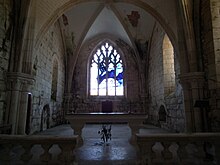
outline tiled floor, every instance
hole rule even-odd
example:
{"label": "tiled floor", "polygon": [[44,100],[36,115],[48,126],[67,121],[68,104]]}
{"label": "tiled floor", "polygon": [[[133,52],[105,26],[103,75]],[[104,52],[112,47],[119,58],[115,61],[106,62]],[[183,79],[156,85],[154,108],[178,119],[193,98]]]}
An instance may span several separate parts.
{"label": "tiled floor", "polygon": [[[130,128],[125,124],[113,124],[111,128],[112,138],[108,143],[104,143],[101,139],[100,134],[97,133],[101,129],[102,125],[94,124],[86,124],[82,131],[82,135],[84,142],[83,146],[77,149],[76,152],[77,163],[80,165],[87,165],[92,163],[94,165],[135,165],[136,163],[137,157],[135,148],[129,143],[129,139],[131,135]],[[39,134],[55,135],[70,136],[73,134],[73,130],[71,129],[69,125],[64,125],[55,127],[40,133]],[[142,133],[161,133],[166,131],[156,127],[150,125],[146,125],[139,131]]]}

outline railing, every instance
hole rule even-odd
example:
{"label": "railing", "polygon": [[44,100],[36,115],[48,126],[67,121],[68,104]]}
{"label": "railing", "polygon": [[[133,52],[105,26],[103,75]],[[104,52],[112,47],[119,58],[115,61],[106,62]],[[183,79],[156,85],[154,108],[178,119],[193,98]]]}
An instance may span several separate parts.
{"label": "railing", "polygon": [[43,164],[41,163],[50,164],[67,164],[65,165],[73,164],[75,161],[74,150],[76,147],[78,139],[78,136],[67,137],[63,137],[43,135],[39,136],[40,135],[0,135],[0,164]]}
{"label": "railing", "polygon": [[190,164],[220,164],[220,133],[206,133],[178,134],[151,134],[150,135],[136,134],[137,142],[139,149],[139,164],[143,165],[150,164],[185,164],[183,165]]}

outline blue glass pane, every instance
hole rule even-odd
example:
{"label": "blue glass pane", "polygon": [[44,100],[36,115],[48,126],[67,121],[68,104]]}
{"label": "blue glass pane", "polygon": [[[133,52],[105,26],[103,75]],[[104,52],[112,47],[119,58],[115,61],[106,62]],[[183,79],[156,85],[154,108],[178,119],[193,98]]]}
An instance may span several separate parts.
{"label": "blue glass pane", "polygon": [[120,73],[116,76],[116,78],[117,82],[121,85],[123,85],[123,72],[122,72]]}
{"label": "blue glass pane", "polygon": [[99,75],[101,75],[105,74],[107,69],[104,63],[101,63],[99,67]]}

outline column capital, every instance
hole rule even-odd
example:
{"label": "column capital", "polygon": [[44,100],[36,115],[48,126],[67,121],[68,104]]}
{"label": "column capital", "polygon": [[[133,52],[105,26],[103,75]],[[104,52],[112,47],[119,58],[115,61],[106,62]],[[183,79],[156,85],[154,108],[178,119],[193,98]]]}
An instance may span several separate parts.
{"label": "column capital", "polygon": [[184,73],[179,75],[180,80],[183,81],[181,80],[185,81],[183,80],[187,81],[187,80],[191,81],[193,79],[204,79],[204,72],[187,72],[189,73]]}
{"label": "column capital", "polygon": [[28,74],[16,72],[8,72],[7,75],[7,85],[9,90],[14,90],[25,91],[29,91],[31,86],[34,84],[35,80],[34,76]]}
{"label": "column capital", "polygon": [[205,76],[204,72],[191,72],[187,73],[181,74],[179,76],[180,82],[183,87],[187,85],[188,84],[190,84],[192,86],[200,86],[201,88],[202,83],[203,85],[205,80]]}

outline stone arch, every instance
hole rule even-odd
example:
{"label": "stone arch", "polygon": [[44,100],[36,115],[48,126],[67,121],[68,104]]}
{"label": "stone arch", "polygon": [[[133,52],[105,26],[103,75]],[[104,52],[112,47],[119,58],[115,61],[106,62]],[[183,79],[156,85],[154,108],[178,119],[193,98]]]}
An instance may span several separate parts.
{"label": "stone arch", "polygon": [[[179,56],[179,54],[178,43],[177,38],[174,33],[170,26],[158,11],[148,4],[140,1],[132,1],[130,0],[125,2],[120,0],[112,2],[109,3],[125,3],[133,5],[142,9],[148,13],[157,20],[169,37],[173,45],[175,50],[178,53],[175,55]],[[79,1],[72,1],[65,3],[55,10],[54,11],[53,13],[41,27],[41,28],[36,36],[35,48],[37,48],[40,43],[42,37],[46,32],[51,25],[65,12],[71,8],[77,5],[89,2],[91,1],[85,0],[81,0]],[[74,72],[70,71],[70,75],[69,82],[66,84],[70,84],[71,78],[73,73]],[[68,92],[71,88],[71,85],[68,85],[67,90]],[[183,67],[180,68],[184,68],[189,64],[183,64]],[[94,2],[98,2],[100,1],[94,0],[92,1]],[[106,2],[103,2],[102,6],[103,5],[104,6]],[[82,45],[80,45],[79,47],[80,49]],[[134,48],[137,46],[133,45]],[[77,53],[77,57],[78,55],[80,53]],[[122,25],[124,24],[121,21]],[[80,50],[76,51],[79,52],[80,52]],[[183,61],[186,62],[188,61]]]}
{"label": "stone arch", "polygon": [[[90,53],[89,58],[88,56],[87,69],[88,67],[87,73],[89,73],[87,78],[88,78],[88,81],[87,81],[89,85],[88,84],[88,88],[91,88],[90,80],[91,80],[90,74],[91,72],[91,61],[93,57],[94,54],[96,54],[96,51],[102,46],[106,43],[108,43],[110,47],[111,45],[114,51],[115,49],[120,56],[120,58],[122,61],[123,74],[125,75],[124,71],[126,70],[125,67],[125,62],[124,53],[119,46],[119,45],[110,39],[108,38],[104,38],[102,39],[95,45],[94,46]],[[123,95],[125,94],[124,91],[125,86],[124,84],[125,80],[124,82],[124,75],[123,78]],[[117,92],[116,91],[118,90],[115,90],[116,94]],[[116,96],[118,95],[114,95]]]}
{"label": "stone arch", "polygon": [[[148,4],[140,1],[132,1],[130,0],[125,2],[120,0],[112,2],[109,3],[125,3],[133,5],[142,9],[148,13],[157,20],[169,37],[173,45],[176,52],[179,52],[178,49],[178,42],[176,37],[173,31],[170,26],[158,11]],[[49,17],[44,25],[42,25],[40,30],[36,36],[35,48],[37,48],[40,43],[42,37],[46,32],[51,25],[65,12],[71,8],[77,5],[89,2],[91,1],[85,0],[81,0],[79,1],[71,1],[64,4],[55,10],[54,10],[53,14]],[[66,90],[69,91],[71,90],[71,84],[74,67],[71,72],[70,70],[68,81],[68,85]],[[80,52],[80,50],[77,50],[77,57],[75,58],[77,59],[79,53],[78,52]],[[92,1],[94,2],[98,2],[100,1],[94,0]],[[183,64],[183,66],[189,65],[187,64]],[[80,45],[79,48],[80,48],[84,45]],[[137,48],[135,47],[137,46],[133,45],[134,48]],[[104,6],[106,2],[104,2],[103,5]],[[177,53],[177,57],[179,54]],[[183,68],[185,67],[180,67]]]}
{"label": "stone arch", "polygon": [[[88,61],[92,54],[91,53],[95,51],[97,46],[98,45],[102,43],[102,41],[109,41],[116,47],[120,48],[119,53],[125,57],[122,56],[124,63],[124,67],[126,70],[126,74],[124,77],[125,84],[124,97],[117,97],[113,104],[113,109],[115,110],[119,110],[119,108],[120,100],[130,98],[134,100],[139,100],[138,95],[139,97],[139,92],[140,82],[134,84],[130,82],[132,82],[138,79],[138,74],[137,65],[136,61],[134,60],[135,56],[132,53],[133,49],[125,42],[120,39],[115,37],[115,36],[107,34],[103,34],[101,35],[95,36],[95,37],[89,40],[88,40],[83,44],[81,49],[79,53],[79,57],[77,60],[75,69],[71,84],[72,86],[71,93],[73,93],[73,97],[76,93],[78,95],[80,99],[85,100],[93,101],[94,100],[93,106],[95,107],[94,110],[100,109],[101,105],[100,104],[100,100],[106,100],[107,98],[100,99],[92,97],[88,97],[89,89],[87,84],[89,83],[88,80],[88,71],[90,68]],[[132,76],[130,76],[133,72],[137,73]],[[78,85],[77,88],[74,88],[74,84]],[[112,98],[108,98],[108,100],[115,100]],[[72,89],[77,89],[73,91],[72,90]],[[134,92],[133,94],[134,90],[135,88],[135,95]],[[142,108],[138,107],[137,108],[141,109]]]}
{"label": "stone arch", "polygon": [[[192,64],[196,63],[196,52],[195,47],[194,47],[190,45],[194,45],[194,38],[192,34],[193,33],[193,29],[191,26],[191,17],[187,15],[186,17],[184,14],[184,5],[182,1],[180,2],[176,2],[178,10],[181,10],[176,13],[181,15],[181,19],[178,22],[176,30],[178,31],[178,39],[174,32],[171,28],[167,21],[166,21],[158,11],[148,4],[144,2],[140,1],[136,1],[128,0],[125,2],[123,0],[120,0],[112,2],[115,3],[122,2],[124,3],[132,4],[143,9],[147,12],[151,14],[159,23],[167,34],[171,41],[177,54],[177,55],[181,61],[180,65],[181,65],[180,74],[181,72],[180,78],[183,83],[185,79],[186,76],[188,80],[188,75],[182,75],[182,73],[195,72],[199,69],[194,64],[192,68],[190,67],[192,62]],[[40,43],[42,37],[46,32],[51,25],[66,11],[72,7],[81,3],[91,2],[90,1],[86,0],[81,0],[79,1],[69,1],[55,10],[51,16],[47,19],[46,23],[42,25],[40,31],[36,34],[36,38],[35,47],[37,48],[39,43]],[[184,25],[185,26],[184,28],[180,27]],[[180,43],[183,45],[178,45],[178,43]],[[184,107],[191,107],[188,105]],[[94,0],[93,2],[99,2]],[[183,31],[185,27],[186,31]],[[183,90],[187,90],[189,89],[185,89]]]}
{"label": "stone arch", "polygon": [[[113,46],[116,48],[119,53],[120,54],[122,55],[123,65],[125,65],[126,67],[127,63],[126,65],[125,54],[123,48],[122,49],[118,43],[119,40],[117,38],[111,37],[109,37],[111,36],[106,34],[104,35],[100,35],[96,37],[95,36],[92,40],[88,41],[89,45],[90,48],[91,46],[91,48],[88,59],[90,61],[94,52],[96,51],[98,47],[102,45],[104,42],[108,42]],[[87,66],[89,67],[89,63]]]}
{"label": "stone arch", "polygon": [[[177,48],[177,40],[174,33],[171,28],[166,22],[163,18],[160,13],[156,12],[158,11],[149,5],[149,4],[141,2],[142,1],[135,1],[129,0],[125,2],[141,8],[154,17],[160,24],[162,26],[169,37],[175,48],[176,50]],[[51,25],[60,17],[61,17],[63,13],[71,8],[76,5],[88,2],[91,2],[87,0],[81,0],[79,1],[71,1],[64,4],[60,7],[55,10],[51,16],[41,28],[36,36],[36,40],[35,47],[39,47],[38,46],[42,37],[46,32]],[[120,3],[125,1],[119,0],[116,2],[113,3]],[[100,1],[94,0],[92,1],[94,2],[98,2]]]}
{"label": "stone arch", "polygon": [[[119,48],[118,49],[119,54],[120,54],[123,61],[123,65],[125,69],[124,80],[124,86],[127,86],[126,80],[127,78],[126,76],[127,70],[128,63],[127,65],[127,59],[130,55],[132,59],[135,59],[137,57],[134,55],[134,51],[129,44],[128,44],[124,41],[120,39],[115,36],[107,34],[103,34],[96,36],[85,43],[84,44],[81,49],[81,54],[83,50],[87,52],[83,53],[88,55],[85,59],[87,62],[87,73],[89,73],[90,66],[88,61],[92,58],[91,57],[96,50],[96,48],[100,45],[105,41],[107,41],[115,47]],[[137,68],[139,73],[140,71],[141,67],[138,67],[137,62],[138,61],[134,60],[136,66],[136,70]],[[126,98],[127,94],[127,88],[125,88],[124,91],[124,95]],[[89,88],[87,88],[87,92],[85,93],[89,93]],[[86,83],[89,84],[88,79]],[[88,78],[88,75],[87,76]]]}
{"label": "stone arch", "polygon": [[[121,57],[123,61],[123,65],[125,69],[127,65],[125,57],[128,53],[131,53],[131,47],[127,45],[129,48],[128,52],[125,52],[125,48],[121,45],[118,43],[120,39],[119,39],[114,36],[107,34],[102,34],[97,36],[87,41],[83,44],[81,49],[79,53],[80,54],[84,54],[83,60],[86,61],[86,84],[90,84],[89,83],[89,78],[90,62],[89,62],[91,59],[93,54],[100,45],[102,45],[102,43],[106,41],[110,43],[113,46],[117,48],[117,50],[121,56]],[[88,85],[86,91],[87,95],[89,93],[89,89]],[[72,82],[74,74],[73,76],[72,74],[72,78],[69,79],[69,81],[71,80]],[[125,91],[124,90],[126,96],[126,89]],[[70,88],[73,89],[73,87]],[[124,80],[126,79],[125,77]],[[82,65],[84,65],[83,63]]]}

